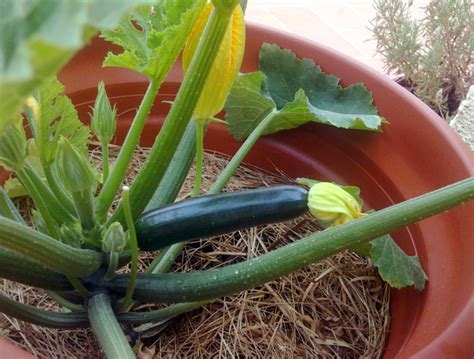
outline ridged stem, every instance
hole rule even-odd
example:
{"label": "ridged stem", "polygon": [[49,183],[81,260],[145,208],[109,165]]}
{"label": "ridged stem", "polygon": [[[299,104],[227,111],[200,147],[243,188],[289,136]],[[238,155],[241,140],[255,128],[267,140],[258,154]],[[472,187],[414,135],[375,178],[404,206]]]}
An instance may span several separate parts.
{"label": "ridged stem", "polygon": [[2,217],[0,220],[0,247],[5,248],[25,257],[32,261],[57,272],[76,277],[81,277],[93,274],[100,266],[102,262],[102,255],[92,250],[82,249],[75,248],[62,243],[42,233],[8,219]]}
{"label": "ridged stem", "polygon": [[122,202],[124,210],[126,223],[127,224],[130,241],[130,250],[131,260],[129,280],[128,286],[120,308],[120,312],[128,311],[127,310],[132,303],[132,299],[135,287],[136,279],[138,271],[138,248],[137,237],[131,210],[130,197],[130,191],[128,187],[124,187],[123,192]]}
{"label": "ridged stem", "polygon": [[115,196],[119,189],[135,149],[138,143],[145,124],[152,107],[162,81],[162,79],[150,79],[150,83],[131,126],[110,174],[105,181],[97,200],[97,213],[98,217],[101,222],[105,221],[109,209]]}
{"label": "ridged stem", "polygon": [[124,359],[129,358],[134,359],[135,355],[132,350],[124,333],[118,321],[112,308],[109,296],[105,294],[97,294],[89,301],[88,308],[88,315],[91,327],[108,359],[115,359],[119,358]]}
{"label": "ridged stem", "polygon": [[2,216],[21,224],[26,224],[23,218],[14,204],[6,192],[3,188],[4,187],[0,187],[0,216]]}
{"label": "ridged stem", "polygon": [[204,125],[200,123],[196,123],[196,153],[195,172],[195,176],[193,188],[191,196],[194,197],[199,195],[201,191],[202,178],[203,172],[203,154],[204,148],[203,150]]}
{"label": "ridged stem", "polygon": [[[356,245],[369,241],[400,228],[449,209],[470,200],[474,199],[474,177],[467,179],[407,201],[386,208],[370,214],[365,217],[314,234],[268,253],[243,262],[216,269],[186,273],[143,274],[138,277],[135,293],[135,298],[141,301],[170,303],[203,300],[231,294],[261,285],[269,281],[273,280]],[[122,276],[104,285],[110,290],[120,293],[125,290],[128,280],[126,276]]]}
{"label": "ridged stem", "polygon": [[108,142],[103,142],[101,143],[102,151],[102,166],[103,182],[105,183],[109,176],[109,153]]}
{"label": "ridged stem", "polygon": [[[131,187],[132,211],[134,218],[138,217],[146,206],[162,180],[187,127],[213,64],[231,17],[231,13],[224,13],[214,10],[210,17],[195,55],[165,122],[157,137],[150,153],[143,167]],[[120,206],[110,221],[119,221],[124,224],[123,210]]]}
{"label": "ridged stem", "polygon": [[74,205],[71,199],[64,190],[59,183],[59,182],[54,174],[51,166],[44,168],[46,179],[52,191],[56,196],[60,202],[71,214],[75,213]]}
{"label": "ridged stem", "polygon": [[[63,313],[53,312],[38,308],[18,302],[0,294],[0,312],[12,317],[34,324],[46,327],[66,329],[83,328],[90,326],[87,311],[78,311],[70,313]],[[214,300],[207,300],[198,302],[182,303],[165,307],[157,310],[146,312],[134,312],[117,314],[116,316],[119,322],[124,324],[137,325],[154,322],[160,322],[168,320],[182,314],[198,308],[210,303]]]}

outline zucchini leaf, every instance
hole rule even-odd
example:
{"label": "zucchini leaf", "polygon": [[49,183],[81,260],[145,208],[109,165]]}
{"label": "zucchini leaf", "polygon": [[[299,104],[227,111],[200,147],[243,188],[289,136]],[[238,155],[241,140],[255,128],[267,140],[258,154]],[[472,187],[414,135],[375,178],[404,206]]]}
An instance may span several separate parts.
{"label": "zucchini leaf", "polygon": [[163,79],[176,60],[204,6],[207,1],[201,0],[162,0],[152,7],[148,6],[139,6],[129,17],[122,19],[116,29],[102,32],[102,37],[122,47],[124,51],[120,54],[109,53],[104,61],[104,66],[122,67],[139,72],[152,78]]}
{"label": "zucchini leaf", "polygon": [[79,119],[76,111],[71,101],[67,96],[61,95],[64,89],[63,85],[56,79],[46,85],[39,91],[40,115],[35,124],[36,140],[39,156],[46,171],[53,164],[57,157],[60,137],[64,137],[83,153],[87,153],[87,145],[89,137],[89,129]]}
{"label": "zucchini leaf", "polygon": [[396,243],[389,235],[385,235],[370,242],[371,248],[369,256],[373,263],[378,269],[380,275],[384,281],[388,282],[391,287],[398,288],[402,288],[408,286],[413,286],[419,290],[423,290],[427,280],[427,276],[422,267],[417,256],[408,256]]}
{"label": "zucchini leaf", "polygon": [[294,128],[311,121],[330,125],[341,128],[380,131],[384,119],[377,114],[377,109],[372,103],[372,95],[363,84],[352,85],[343,89],[339,84],[339,79],[324,73],[309,59],[299,60],[294,53],[286,49],[282,49],[275,45],[264,44],[260,51],[260,71],[242,75],[237,79],[226,102],[226,120],[229,124],[229,130],[236,139],[241,140],[247,137],[258,124],[269,112],[273,111],[273,117],[264,134],[269,134],[288,129]]}
{"label": "zucchini leaf", "polygon": [[1,100],[0,105],[0,129],[13,119],[27,97],[57,73],[60,69],[77,50],[94,35],[97,29],[113,28],[125,12],[139,3],[149,2],[151,0],[85,0],[1,0],[0,5],[0,96]]}

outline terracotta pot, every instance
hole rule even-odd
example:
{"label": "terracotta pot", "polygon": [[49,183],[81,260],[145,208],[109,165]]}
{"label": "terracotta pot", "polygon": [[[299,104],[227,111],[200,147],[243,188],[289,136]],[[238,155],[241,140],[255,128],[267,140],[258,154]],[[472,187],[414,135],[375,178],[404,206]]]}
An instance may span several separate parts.
{"label": "terracotta pot", "polygon": [[[310,177],[360,186],[368,208],[379,209],[474,175],[474,163],[472,154],[453,131],[432,111],[418,99],[383,75],[329,48],[261,26],[249,25],[246,52],[242,72],[255,71],[258,66],[258,51],[263,42],[275,43],[296,52],[297,56],[311,58],[327,72],[341,78],[343,86],[362,81],[374,93],[374,101],[381,114],[391,122],[382,133],[340,130],[322,125],[311,124],[260,139],[245,161],[269,170],[279,169],[293,177]],[[419,256],[429,277],[428,287],[422,293],[409,289],[392,291],[391,309],[392,317],[390,332],[385,352],[385,358],[404,357],[469,357],[474,354],[470,345],[474,307],[471,297],[473,264],[470,257],[474,250],[474,244],[472,240],[474,204],[470,203],[394,233],[395,240],[408,252]],[[80,115],[86,122],[95,97],[97,82],[104,79],[109,94],[117,105],[120,116],[120,127],[116,142],[120,143],[146,89],[146,81],[142,76],[125,70],[100,67],[105,53],[115,48],[99,39],[95,40],[75,56],[59,75],[66,87],[66,91],[76,105]],[[173,99],[182,79],[181,66],[175,66],[162,86],[142,139],[142,145],[151,145],[170,106],[162,100]],[[239,146],[221,126],[211,126],[206,137],[206,148],[230,154],[234,153]]]}

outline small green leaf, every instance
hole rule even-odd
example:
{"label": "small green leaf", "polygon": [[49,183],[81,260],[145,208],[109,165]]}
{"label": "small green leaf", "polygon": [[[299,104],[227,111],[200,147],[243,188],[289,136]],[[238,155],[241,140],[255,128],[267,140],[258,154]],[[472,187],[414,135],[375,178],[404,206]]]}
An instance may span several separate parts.
{"label": "small green leaf", "polygon": [[185,42],[206,2],[202,0],[162,0],[152,7],[148,6],[142,6],[136,9],[131,15],[120,22],[116,29],[104,31],[102,37],[123,48],[124,52],[120,54],[109,53],[104,61],[104,66],[122,67],[139,72],[152,78],[163,79],[176,60]]}
{"label": "small green leaf", "polygon": [[0,112],[3,116],[0,120],[0,129],[12,120],[21,107],[27,96],[54,76],[75,52],[83,46],[94,34],[98,28],[109,29],[115,26],[124,13],[137,4],[147,3],[151,0],[86,0],[1,0],[0,5],[0,99]]}
{"label": "small green leaf", "polygon": [[413,286],[419,290],[423,289],[427,280],[427,276],[422,267],[417,256],[408,256],[395,242],[389,235],[385,235],[370,242],[372,246],[369,255],[373,263],[378,269],[379,273],[383,280],[387,282],[394,288],[402,288],[408,286]]}
{"label": "small green leaf", "polygon": [[41,114],[35,126],[37,134],[36,140],[40,159],[44,167],[47,168],[51,166],[57,158],[60,138],[65,137],[73,145],[83,153],[87,153],[87,145],[89,137],[89,130],[79,119],[76,111],[70,99],[66,96],[61,95],[64,89],[63,85],[59,81],[53,80],[40,90],[40,108]]}
{"label": "small green leaf", "polygon": [[270,109],[274,111],[273,118],[264,134],[269,134],[283,130],[294,128],[309,122],[317,122],[347,129],[352,129],[380,131],[384,119],[377,114],[377,109],[373,106],[371,93],[361,84],[353,85],[343,89],[339,84],[339,79],[324,73],[309,59],[298,60],[291,50],[281,49],[275,45],[263,44],[260,53],[260,72],[242,75],[237,79],[228,98],[225,108],[227,113],[226,120],[229,124],[229,130],[235,138],[241,140],[247,137],[268,112],[263,111]]}

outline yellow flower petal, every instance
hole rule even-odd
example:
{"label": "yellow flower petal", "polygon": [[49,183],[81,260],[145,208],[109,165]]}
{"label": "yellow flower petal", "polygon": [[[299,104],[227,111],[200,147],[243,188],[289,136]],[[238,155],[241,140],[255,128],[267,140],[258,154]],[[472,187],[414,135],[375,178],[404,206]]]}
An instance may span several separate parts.
{"label": "yellow flower petal", "polygon": [[[228,94],[239,71],[243,58],[245,43],[245,28],[244,15],[240,6],[237,6],[232,13],[232,17],[206,83],[194,112],[194,117],[205,118],[212,118],[221,111],[223,107]],[[208,4],[201,14],[185,46],[183,54],[183,68],[186,73],[199,43],[204,28],[213,8],[212,4]]]}
{"label": "yellow flower petal", "polygon": [[327,182],[319,182],[311,187],[308,198],[308,206],[311,214],[325,224],[332,226],[336,226],[361,217],[366,214],[361,213],[361,207],[355,198],[338,185]]}

